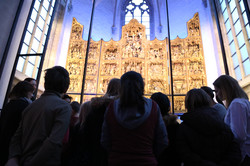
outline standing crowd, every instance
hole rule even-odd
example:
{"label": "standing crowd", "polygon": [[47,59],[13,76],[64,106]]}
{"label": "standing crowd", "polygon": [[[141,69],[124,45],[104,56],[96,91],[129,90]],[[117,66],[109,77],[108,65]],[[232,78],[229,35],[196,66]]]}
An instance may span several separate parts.
{"label": "standing crowd", "polygon": [[16,84],[11,91],[8,102],[1,112],[0,123],[0,166],[250,166],[250,103],[247,95],[235,79],[227,75],[222,75],[213,82],[215,91],[208,87],[199,87],[189,90],[185,97],[185,107],[187,111],[180,118],[182,122],[178,122],[178,117],[170,112],[171,105],[168,96],[160,92],[152,94],[150,98],[144,97],[144,83],[141,74],[133,71],[126,72],[119,78],[110,79],[105,96],[95,97],[81,105],[75,101],[71,102],[72,98],[66,94],[70,83],[69,74],[63,67],[56,66],[45,71],[44,93],[36,100],[33,95],[37,88],[36,80],[29,78]]}

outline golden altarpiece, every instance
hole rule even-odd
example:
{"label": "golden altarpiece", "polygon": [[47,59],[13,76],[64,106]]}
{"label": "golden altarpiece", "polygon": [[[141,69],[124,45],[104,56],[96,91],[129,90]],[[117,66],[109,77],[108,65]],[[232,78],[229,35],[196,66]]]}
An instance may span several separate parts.
{"label": "golden altarpiece", "polygon": [[[167,39],[161,41],[156,39],[151,41],[146,39],[145,26],[139,23],[136,19],[132,19],[129,23],[122,27],[122,36],[120,41],[115,41],[111,40],[106,42],[102,40],[98,41],[91,40],[89,48],[88,60],[85,83],[84,90],[84,100],[88,100],[97,95],[103,95],[106,91],[107,85],[110,79],[115,78],[120,78],[122,74],[128,71],[135,71],[141,73],[145,83],[145,94],[150,95],[155,92],[161,92],[167,94],[171,94],[168,43]],[[175,111],[177,113],[185,112],[184,103],[184,96],[188,90],[206,85],[206,76],[200,28],[198,13],[187,23],[188,31],[188,36],[184,39],[177,38],[171,41],[172,66],[173,78],[174,99]],[[80,100],[80,96],[79,93],[81,92],[87,42],[82,39],[83,27],[74,17],[73,21],[67,58],[66,67],[70,74],[71,83],[68,92],[71,94],[79,94],[71,96],[76,100]]]}

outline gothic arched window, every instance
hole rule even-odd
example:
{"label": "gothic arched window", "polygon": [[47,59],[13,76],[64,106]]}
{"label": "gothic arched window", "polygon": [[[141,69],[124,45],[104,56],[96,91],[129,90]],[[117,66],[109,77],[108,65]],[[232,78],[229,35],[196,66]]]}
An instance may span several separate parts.
{"label": "gothic arched window", "polygon": [[138,22],[144,24],[146,28],[146,33],[147,39],[150,39],[150,30],[152,29],[151,24],[152,20],[151,22],[152,16],[151,18],[152,12],[150,6],[146,0],[128,0],[130,1],[126,1],[124,11],[125,11],[124,16],[124,24],[130,23],[129,22],[132,18],[133,20],[133,18],[138,20]]}

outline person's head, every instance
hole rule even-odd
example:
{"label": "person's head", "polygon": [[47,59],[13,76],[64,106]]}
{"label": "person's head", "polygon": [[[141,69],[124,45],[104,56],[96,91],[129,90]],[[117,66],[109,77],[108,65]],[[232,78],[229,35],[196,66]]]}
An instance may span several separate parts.
{"label": "person's head", "polygon": [[69,74],[67,70],[64,68],[60,66],[56,66],[45,70],[46,71],[45,76],[45,81],[44,86],[45,84],[45,90],[50,90],[55,91],[59,93],[65,93],[68,89],[70,82]]}
{"label": "person's head", "polygon": [[238,98],[243,98],[248,99],[248,97],[247,95],[240,86],[237,80],[236,80],[230,76],[226,75],[222,75],[216,79],[213,84],[215,89],[215,92],[219,99],[223,101],[224,100],[226,100],[226,107],[228,107],[231,103],[233,99]]}
{"label": "person's head", "polygon": [[80,109],[80,103],[76,102],[78,101],[73,101],[72,103],[71,101],[71,105],[70,103],[72,110],[72,114],[76,114],[79,113]]}
{"label": "person's head", "polygon": [[198,108],[209,106],[211,105],[211,99],[205,91],[201,89],[191,89],[191,90],[187,92],[185,99],[185,106],[188,112],[191,111],[192,111]]}
{"label": "person's head", "polygon": [[121,85],[120,79],[116,78],[114,78],[110,80],[108,85],[106,95],[109,96],[118,96],[119,94],[120,89]]}
{"label": "person's head", "polygon": [[71,103],[72,97],[67,94],[63,94],[62,97],[62,99],[69,103]]}
{"label": "person's head", "polygon": [[128,71],[130,72],[127,72],[121,76],[121,80],[120,99],[120,105],[122,108],[136,106],[138,107],[140,111],[144,111],[144,97],[143,99],[144,91],[144,84],[142,76],[138,73],[133,71]]}
{"label": "person's head", "polygon": [[37,83],[35,79],[30,77],[26,78],[23,80],[26,81],[30,83],[34,88],[34,92],[35,91],[37,87]]}
{"label": "person's head", "polygon": [[91,101],[88,101],[84,103],[80,106],[80,111],[79,120],[78,120],[80,124],[81,127],[83,127],[85,121],[91,110]]}
{"label": "person's head", "polygon": [[10,93],[9,97],[12,99],[15,98],[25,97],[29,99],[31,99],[31,98],[33,95],[34,88],[29,82],[25,81],[21,81],[19,82],[15,85]]}
{"label": "person's head", "polygon": [[202,86],[201,89],[205,91],[210,97],[212,100],[214,98],[214,94],[212,89],[211,88],[206,86]]}
{"label": "person's head", "polygon": [[166,97],[168,96],[160,92],[156,92],[158,93],[155,93],[151,95],[151,99],[155,101],[159,106],[161,111],[162,116],[163,116],[167,115],[170,110],[170,101],[168,97]]}

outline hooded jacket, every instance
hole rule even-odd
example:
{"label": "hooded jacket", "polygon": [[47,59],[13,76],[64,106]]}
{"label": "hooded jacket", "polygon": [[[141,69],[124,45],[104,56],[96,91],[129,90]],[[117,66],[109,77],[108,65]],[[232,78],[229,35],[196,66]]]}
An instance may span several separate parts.
{"label": "hooded jacket", "polygon": [[[155,102],[153,105],[152,100],[145,98],[144,111],[143,113],[140,113],[136,107],[127,108],[123,111],[119,106],[120,100],[118,99],[111,103],[108,108],[105,114],[104,124],[103,125],[101,142],[103,146],[109,150],[110,156],[116,163],[123,162],[121,163],[129,165],[133,164],[140,165],[151,164],[145,161],[151,162],[155,160],[153,156],[159,154],[167,145],[167,134],[165,126],[160,113],[158,105]],[[124,142],[120,142],[119,140],[127,140]],[[148,147],[152,147],[151,151]],[[147,130],[144,130],[146,126]],[[127,157],[128,160],[124,159]],[[148,146],[151,144],[153,146]]]}
{"label": "hooded jacket", "polygon": [[194,110],[192,110],[187,113],[183,114],[181,118],[183,122],[180,126],[177,137],[177,150],[183,161],[186,166],[216,166],[220,165],[227,166],[235,166],[239,165],[241,158],[240,150],[239,145],[235,142],[234,137],[230,129],[221,119],[219,115],[214,108],[208,107],[205,107]]}

